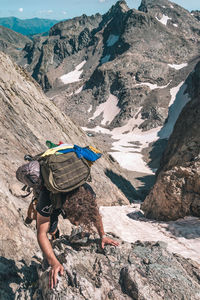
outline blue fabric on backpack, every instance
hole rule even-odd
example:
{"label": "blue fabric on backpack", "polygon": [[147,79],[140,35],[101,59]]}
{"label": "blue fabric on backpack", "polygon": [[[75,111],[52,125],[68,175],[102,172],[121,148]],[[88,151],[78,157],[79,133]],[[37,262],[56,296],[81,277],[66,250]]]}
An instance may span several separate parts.
{"label": "blue fabric on backpack", "polygon": [[94,162],[95,161],[100,158],[102,154],[100,153],[96,153],[89,149],[90,148],[85,147],[83,148],[79,146],[75,145],[74,144],[74,148],[76,155],[77,153],[78,158],[84,157],[86,160]]}
{"label": "blue fabric on backpack", "polygon": [[89,161],[93,162],[100,158],[102,154],[100,153],[96,153],[89,149],[90,148],[84,147],[84,148],[77,145],[73,145],[75,146],[72,148],[67,149],[59,150],[56,152],[62,153],[75,152],[78,158],[80,158],[82,157]]}

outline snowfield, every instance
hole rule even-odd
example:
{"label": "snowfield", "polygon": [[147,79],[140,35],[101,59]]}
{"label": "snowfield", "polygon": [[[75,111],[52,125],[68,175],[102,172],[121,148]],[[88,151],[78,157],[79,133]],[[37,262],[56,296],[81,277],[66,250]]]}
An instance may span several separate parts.
{"label": "snowfield", "polygon": [[160,19],[159,20],[156,16],[156,19],[164,25],[166,26],[168,21],[169,20],[173,18],[168,17],[168,16],[163,14],[162,18]]}
{"label": "snowfield", "polygon": [[143,241],[161,241],[167,243],[167,249],[171,252],[179,254],[186,258],[191,258],[200,264],[200,253],[199,249],[200,245],[200,218],[188,217],[174,221],[165,222],[146,219],[143,215],[143,213],[140,209],[140,205],[139,203],[126,206],[100,207],[100,212],[102,216],[104,227],[106,233],[112,233],[119,237],[125,241],[134,243],[138,240]]}
{"label": "snowfield", "polygon": [[[189,64],[185,63],[180,64],[179,65],[177,64],[168,64],[169,67],[170,65],[170,67],[175,69],[178,70],[183,68],[187,66]],[[176,27],[179,25],[176,24],[172,24]]]}
{"label": "snowfield", "polygon": [[[82,127],[83,131],[87,131],[111,135],[110,136],[114,141],[111,148],[110,154],[115,158],[122,167],[128,170],[148,174],[154,174],[156,170],[151,170],[143,159],[142,150],[148,147],[150,143],[154,142],[160,138],[163,139],[168,139],[172,132],[176,121],[182,109],[190,99],[185,92],[187,86],[182,81],[179,85],[170,89],[171,99],[169,103],[169,110],[167,122],[163,127],[159,127],[143,132],[139,127],[144,121],[141,117],[141,107],[139,107],[137,112],[134,117],[128,120],[127,123],[120,127],[114,128],[113,131],[103,127],[111,123],[120,111],[118,104],[118,99],[114,95],[110,94],[106,102],[103,103],[98,106],[89,121],[94,120],[100,115],[102,116],[101,125],[103,126],[98,126],[91,128]],[[159,86],[144,82],[137,85],[148,85],[150,89],[159,88],[161,89],[167,87],[169,83],[165,86]],[[89,112],[92,109],[90,105]]]}
{"label": "snowfield", "polygon": [[71,83],[80,81],[80,77],[83,71],[84,70],[81,70],[86,62],[85,59],[84,61],[80,63],[80,64],[76,66],[75,70],[63,75],[60,77],[61,81],[65,84],[69,84]]}
{"label": "snowfield", "polygon": [[109,97],[106,102],[103,103],[98,106],[95,112],[91,118],[88,120],[92,120],[99,116],[102,112],[103,116],[103,120],[101,122],[102,125],[106,125],[110,124],[115,117],[120,111],[119,107],[117,106],[118,102],[118,100],[116,96],[110,94]]}

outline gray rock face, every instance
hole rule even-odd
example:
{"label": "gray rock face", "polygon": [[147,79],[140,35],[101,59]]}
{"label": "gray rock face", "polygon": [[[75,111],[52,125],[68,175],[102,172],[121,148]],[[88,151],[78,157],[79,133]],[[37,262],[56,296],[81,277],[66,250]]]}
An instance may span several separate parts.
{"label": "gray rock face", "polygon": [[200,146],[199,132],[200,100],[200,75],[200,63],[198,63],[194,72],[187,78],[188,87],[188,91],[193,99],[184,108],[178,119],[173,132],[170,138],[163,156],[155,185],[143,203],[142,208],[145,212],[146,216],[153,218],[164,220],[171,219],[175,219],[189,215],[200,216],[200,182],[199,178],[200,174],[200,156],[199,152]]}
{"label": "gray rock face", "polygon": [[0,26],[0,51],[10,55],[17,62],[21,61],[23,55],[22,50],[26,44],[30,42],[30,40],[29,38],[10,29]]}
{"label": "gray rock face", "polygon": [[194,10],[196,11],[192,11],[191,13],[199,22],[200,20],[200,11],[198,10]]}
{"label": "gray rock face", "polygon": [[[97,15],[89,17],[85,16],[75,18],[71,20],[61,22],[57,24],[52,27],[49,34],[49,38],[39,37],[30,44],[25,47],[25,53],[28,59],[28,63],[29,65],[28,69],[31,73],[34,78],[38,81],[44,90],[47,90],[51,88],[55,85],[54,81],[59,76],[66,72],[66,69],[62,70],[64,67],[71,71],[73,65],[77,59],[71,60],[65,67],[66,59],[73,55],[78,57],[79,60],[87,56],[87,51],[80,51],[85,48],[87,49],[90,45],[95,44],[95,40],[93,40],[93,36],[92,32],[98,25],[102,19],[101,15],[97,14]],[[52,71],[59,67],[61,65],[60,70],[57,70],[55,74],[52,74]]]}
{"label": "gray rock face", "polygon": [[116,300],[141,299],[139,300],[162,299],[199,299],[200,295],[199,265],[189,260],[184,259],[177,255],[170,254],[166,249],[164,243],[151,243],[147,242],[143,243],[139,242],[132,244],[121,242],[120,246],[115,248],[107,245],[102,251],[93,239],[89,239],[87,244],[82,246],[74,244],[70,244],[66,236],[54,243],[54,250],[59,260],[63,263],[64,269],[64,276],[60,278],[57,287],[53,290],[49,290],[48,285],[48,269],[45,269],[45,265],[43,262],[43,269],[39,269],[39,273],[40,291],[44,299],[75,299],[79,300],[83,299],[100,300],[109,299]]}

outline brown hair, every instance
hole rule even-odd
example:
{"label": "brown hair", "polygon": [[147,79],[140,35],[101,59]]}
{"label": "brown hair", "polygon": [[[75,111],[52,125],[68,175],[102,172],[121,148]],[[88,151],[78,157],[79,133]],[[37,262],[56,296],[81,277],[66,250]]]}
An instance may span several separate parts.
{"label": "brown hair", "polygon": [[64,204],[63,205],[62,209],[66,218],[68,218],[72,224],[77,225],[81,225],[87,229],[90,230],[92,229],[92,226],[96,224],[99,218],[99,212],[98,207],[96,201],[96,196],[93,190],[89,184],[84,184],[84,185],[80,187],[73,191],[66,194],[66,200]]}

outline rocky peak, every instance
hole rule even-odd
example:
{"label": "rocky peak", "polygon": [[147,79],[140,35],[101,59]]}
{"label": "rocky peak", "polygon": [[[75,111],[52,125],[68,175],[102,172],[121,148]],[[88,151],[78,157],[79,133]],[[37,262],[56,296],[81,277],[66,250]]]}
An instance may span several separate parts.
{"label": "rocky peak", "polygon": [[59,38],[64,38],[68,37],[72,35],[79,35],[86,27],[90,31],[96,27],[98,27],[98,25],[100,22],[102,18],[102,17],[98,12],[97,14],[90,16],[88,16],[84,14],[82,16],[73,18],[73,19],[68,20],[60,22],[56,24],[50,29],[49,36],[55,36],[59,35],[61,37]]}
{"label": "rocky peak", "polygon": [[103,15],[103,19],[100,25],[100,30],[104,28],[103,27],[107,25],[110,20],[112,21],[113,19],[115,20],[119,20],[119,24],[116,25],[116,29],[118,27],[119,30],[122,30],[122,24],[120,24],[120,20],[123,16],[127,12],[130,10],[125,0],[119,0],[121,1],[117,1],[108,11],[108,12]]}
{"label": "rocky peak", "polygon": [[167,0],[142,0],[140,5],[138,9],[139,10],[144,12],[148,12],[150,8],[151,9],[156,7],[160,8],[164,8],[169,7],[173,8],[174,3]]}
{"label": "rocky peak", "polygon": [[119,0],[121,1],[117,1],[115,5],[112,6],[110,11],[114,13],[116,13],[120,11],[122,12],[126,12],[130,9],[129,8],[125,0]]}
{"label": "rocky peak", "polygon": [[[151,14],[152,16],[156,17],[157,20],[164,24],[168,22],[172,25],[176,27],[181,27],[182,29],[186,29],[186,27],[188,31],[191,24],[195,26],[194,17],[192,16],[197,16],[197,20],[198,18],[198,11],[197,11],[193,13],[192,14],[182,7],[174,3],[167,0],[142,0],[141,4],[138,9],[140,11]],[[190,35],[192,33],[190,27]],[[186,24],[181,24],[181,23],[185,23]],[[164,18],[162,21],[163,16]],[[164,21],[165,18],[165,22]]]}

